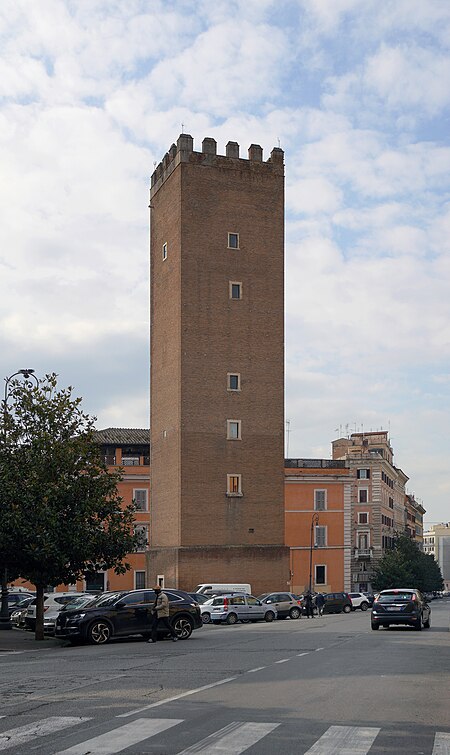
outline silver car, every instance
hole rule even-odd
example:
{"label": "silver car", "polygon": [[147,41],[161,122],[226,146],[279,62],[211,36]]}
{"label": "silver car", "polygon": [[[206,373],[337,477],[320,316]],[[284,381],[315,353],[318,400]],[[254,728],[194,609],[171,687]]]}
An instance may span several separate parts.
{"label": "silver car", "polygon": [[301,600],[291,593],[285,592],[274,592],[260,595],[258,598],[263,604],[269,605],[275,608],[279,619],[284,619],[288,617],[292,619],[300,619],[302,612],[302,605]]}
{"label": "silver car", "polygon": [[[244,593],[238,594],[234,593],[229,595],[223,595],[215,597],[208,606],[211,623],[215,624],[226,623],[230,625],[235,624],[239,621],[246,623],[251,622],[262,621],[271,622],[277,618],[277,612],[275,607],[266,605],[253,596]],[[206,608],[207,604],[203,604],[201,610]]]}

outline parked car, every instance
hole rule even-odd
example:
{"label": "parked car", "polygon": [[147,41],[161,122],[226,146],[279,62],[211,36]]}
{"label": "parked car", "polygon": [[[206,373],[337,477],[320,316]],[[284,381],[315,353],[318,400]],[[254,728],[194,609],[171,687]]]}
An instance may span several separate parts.
{"label": "parked car", "polygon": [[350,613],[352,609],[352,601],[347,592],[343,592],[324,593],[325,600],[324,609],[324,613]]}
{"label": "parked car", "polygon": [[187,593],[187,594],[194,599],[197,603],[201,605],[210,600],[211,596],[207,594],[201,593],[197,593],[193,592],[191,593]]}
{"label": "parked car", "polygon": [[10,619],[12,624],[17,627],[21,628],[25,628],[25,621],[26,611],[28,606],[34,598],[31,596],[23,598],[19,603],[18,601],[15,606],[10,613]]}
{"label": "parked car", "polygon": [[369,607],[371,607],[373,605],[374,599],[375,597],[373,593],[365,592],[363,593],[367,599],[369,603]]}
{"label": "parked car", "polygon": [[[101,645],[116,637],[124,637],[141,634],[147,640],[151,635],[151,612],[156,597],[153,590],[132,590],[106,593],[100,596],[86,606],[58,612],[55,628],[55,637],[68,639],[72,642],[88,642],[92,644]],[[174,589],[163,589],[169,600],[169,619],[179,639],[189,639],[193,630],[202,627],[200,608],[185,591]],[[162,637],[169,633],[163,627],[157,630]]]}
{"label": "parked car", "polygon": [[358,592],[358,593],[353,592],[348,594],[351,600],[352,606],[352,610],[360,609],[362,611],[367,611],[370,605],[367,596],[363,593]]}
{"label": "parked car", "polygon": [[34,598],[35,594],[21,590],[8,591],[8,612],[11,617],[12,612],[16,610],[16,608],[24,599],[29,598]]}
{"label": "parked car", "polygon": [[235,624],[239,621],[246,622],[254,622],[262,620],[268,622],[272,622],[277,616],[277,611],[275,607],[266,605],[255,597],[242,592],[233,594],[217,596],[213,598],[210,604],[205,604],[200,607],[201,612],[210,611],[210,621],[215,624],[226,623],[230,625]]}
{"label": "parked car", "polygon": [[[75,598],[79,593],[72,591],[70,592],[56,592],[44,595],[44,618],[46,613],[50,608],[54,608],[58,606],[62,606]],[[25,620],[26,627],[35,632],[36,624],[36,611],[37,597],[32,601],[31,601],[27,609]]]}
{"label": "parked car", "polygon": [[406,588],[397,588],[399,589],[382,590],[375,598],[371,614],[371,629],[378,630],[380,626],[388,627],[393,624],[413,626],[417,631],[421,631],[422,627],[429,628],[431,624],[431,609],[425,598],[419,590]]}
{"label": "parked car", "polygon": [[43,623],[44,627],[44,634],[54,635],[55,633],[56,620],[60,612],[60,611],[78,609],[86,606],[90,604],[95,600],[97,596],[87,593],[73,593],[73,598],[68,602],[62,604],[58,603],[48,607],[44,614],[44,619]]}
{"label": "parked car", "polygon": [[272,606],[276,608],[278,620],[287,618],[296,619],[300,618],[302,611],[302,602],[294,594],[286,592],[274,592],[260,595],[258,598],[263,604]]}

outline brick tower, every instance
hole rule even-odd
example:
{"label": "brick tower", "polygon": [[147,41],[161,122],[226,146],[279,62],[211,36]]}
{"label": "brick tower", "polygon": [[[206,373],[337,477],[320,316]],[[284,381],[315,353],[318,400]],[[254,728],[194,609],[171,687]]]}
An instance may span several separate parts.
{"label": "brick tower", "polygon": [[153,581],[164,576],[164,585],[192,590],[199,582],[250,582],[254,593],[268,589],[285,589],[289,579],[289,553],[284,541],[284,153],[275,147],[266,163],[259,145],[250,145],[247,159],[240,159],[238,143],[228,142],[225,156],[217,155],[215,139],[204,138],[201,152],[193,151],[193,137],[183,133],[153,172],[150,191],[151,235],[151,532],[147,577]]}

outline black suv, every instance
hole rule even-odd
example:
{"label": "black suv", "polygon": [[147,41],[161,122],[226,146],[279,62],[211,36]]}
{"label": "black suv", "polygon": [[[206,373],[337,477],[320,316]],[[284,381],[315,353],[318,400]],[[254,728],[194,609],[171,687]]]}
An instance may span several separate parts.
{"label": "black suv", "polygon": [[[64,638],[74,643],[80,641],[98,645],[104,644],[114,637],[123,637],[140,634],[147,640],[151,635],[151,612],[156,597],[153,590],[132,590],[106,593],[94,599],[88,606],[60,611],[55,626],[55,637]],[[169,619],[179,639],[186,639],[190,637],[193,630],[202,627],[200,608],[186,592],[174,589],[163,590],[169,599]],[[163,627],[157,631],[162,637],[168,633]]]}
{"label": "black suv", "polygon": [[324,609],[324,613],[350,613],[352,609],[352,601],[347,592],[336,592],[334,593],[328,593],[324,595],[325,599]]}
{"label": "black suv", "polygon": [[422,627],[429,628],[431,621],[431,609],[426,600],[419,590],[407,588],[405,589],[400,588],[381,591],[375,598],[372,608],[371,617],[371,629],[378,630],[380,626],[388,627],[392,624],[400,624],[412,626],[418,631],[422,631]]}

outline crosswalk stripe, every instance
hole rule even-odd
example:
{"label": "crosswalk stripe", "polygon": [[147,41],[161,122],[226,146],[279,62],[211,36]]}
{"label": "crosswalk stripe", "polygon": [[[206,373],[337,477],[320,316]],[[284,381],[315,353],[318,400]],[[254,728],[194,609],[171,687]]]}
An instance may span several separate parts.
{"label": "crosswalk stripe", "polygon": [[183,719],[137,719],[132,722],[93,738],[92,738],[58,753],[57,755],[97,755],[108,755],[119,752],[139,743],[176,725],[182,723]]}
{"label": "crosswalk stripe", "polygon": [[436,732],[435,737],[433,750],[432,755],[450,755],[450,733],[440,732]]}
{"label": "crosswalk stripe", "polygon": [[49,717],[41,721],[29,724],[0,733],[0,750],[4,750],[13,747],[25,744],[35,738],[51,734],[71,726],[91,720],[90,718],[80,717]]}
{"label": "crosswalk stripe", "polygon": [[183,750],[179,755],[186,755],[194,753],[206,753],[210,755],[218,754],[223,755],[238,755],[246,750],[279,726],[279,723],[234,722],[202,740],[187,749]]}
{"label": "crosswalk stripe", "polygon": [[345,752],[345,755],[366,755],[380,730],[379,728],[369,727],[331,726],[304,755],[334,755]]}

